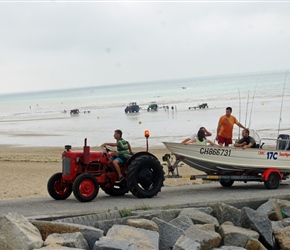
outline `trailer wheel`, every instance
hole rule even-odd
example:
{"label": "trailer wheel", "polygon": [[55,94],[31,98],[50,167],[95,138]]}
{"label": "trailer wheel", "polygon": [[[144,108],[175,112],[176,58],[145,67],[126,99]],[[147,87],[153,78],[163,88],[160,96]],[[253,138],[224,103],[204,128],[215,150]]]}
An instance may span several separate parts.
{"label": "trailer wheel", "polygon": [[163,185],[164,177],[164,173],[163,168],[159,161],[154,156],[150,155],[142,155],[135,158],[129,166],[127,178],[127,185],[132,194],[137,197],[142,198],[151,198],[156,195],[160,191]]}
{"label": "trailer wheel", "polygon": [[221,180],[220,183],[223,187],[231,187],[233,185],[234,181],[232,180]]}
{"label": "trailer wheel", "polygon": [[128,187],[124,184],[123,185],[117,186],[113,186],[109,187],[101,186],[101,189],[107,194],[111,196],[122,196],[129,192],[129,191]]}
{"label": "trailer wheel", "polygon": [[95,177],[89,174],[82,174],[78,176],[73,183],[73,191],[75,198],[82,202],[89,202],[93,200],[97,195],[99,191],[99,184]]}
{"label": "trailer wheel", "polygon": [[64,200],[68,198],[71,195],[72,191],[72,184],[67,182],[63,181],[62,177],[62,173],[57,173],[53,175],[52,175],[49,180],[47,184],[47,188],[48,192],[53,199],[58,200]]}
{"label": "trailer wheel", "polygon": [[277,189],[279,187],[280,183],[280,177],[278,173],[272,172],[274,173],[272,173],[268,176],[268,180],[264,181],[264,184],[267,189]]}

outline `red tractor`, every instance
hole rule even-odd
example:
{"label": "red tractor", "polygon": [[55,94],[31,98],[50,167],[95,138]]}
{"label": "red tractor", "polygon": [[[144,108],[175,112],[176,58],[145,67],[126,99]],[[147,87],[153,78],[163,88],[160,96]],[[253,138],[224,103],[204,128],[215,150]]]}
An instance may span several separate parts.
{"label": "red tractor", "polygon": [[130,191],[135,196],[141,198],[151,198],[156,195],[160,191],[164,181],[164,173],[163,168],[159,161],[155,156],[148,152],[148,142],[149,132],[145,130],[145,135],[147,143],[147,150],[133,154],[125,164],[120,164],[121,172],[125,178],[123,182],[117,184],[114,182],[118,179],[118,175],[114,168],[113,164],[108,159],[117,152],[108,147],[103,148],[105,151],[90,151],[90,147],[87,144],[87,138],[84,141],[83,151],[72,151],[70,145],[66,145],[65,150],[62,154],[62,172],[56,173],[48,180],[47,187],[49,195],[56,200],[63,200],[68,198],[72,192],[77,199],[82,202],[89,202],[96,198],[100,188],[107,194],[113,196],[120,196],[124,195]]}

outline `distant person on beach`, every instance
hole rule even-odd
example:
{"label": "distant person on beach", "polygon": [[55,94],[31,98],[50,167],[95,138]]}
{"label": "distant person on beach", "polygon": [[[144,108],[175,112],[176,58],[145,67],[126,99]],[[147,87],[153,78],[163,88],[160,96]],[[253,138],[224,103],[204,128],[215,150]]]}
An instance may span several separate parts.
{"label": "distant person on beach", "polygon": [[118,174],[118,180],[114,183],[121,183],[124,179],[120,169],[119,163],[125,163],[132,153],[131,147],[128,141],[124,140],[122,137],[122,131],[117,129],[117,130],[114,131],[114,138],[116,139],[116,143],[104,143],[100,146],[104,147],[107,146],[117,147],[117,151],[116,155],[110,157],[110,159],[112,162]]}
{"label": "distant person on beach", "polygon": [[238,142],[234,143],[234,147],[242,147],[243,149],[248,148],[255,148],[257,147],[255,139],[253,137],[249,136],[250,133],[248,129],[244,129],[242,132],[242,137]]}
{"label": "distant person on beach", "polygon": [[[182,141],[183,144],[187,144],[185,143],[189,141],[192,140],[197,137],[197,133],[193,133],[190,137],[187,138]],[[205,134],[206,137],[210,136],[213,134],[208,131],[207,130],[205,127],[200,127],[200,131],[201,129],[204,130]]]}
{"label": "distant person on beach", "polygon": [[203,128],[201,128],[198,132],[196,137],[186,142],[185,144],[196,143],[198,145],[207,145],[207,143],[211,144],[213,146],[220,146],[220,145],[215,143],[210,140],[206,139],[206,137],[205,132]]}
{"label": "distant person on beach", "polygon": [[226,147],[232,144],[232,136],[234,124],[235,124],[241,128],[246,129],[243,125],[239,123],[239,122],[235,117],[231,115],[232,111],[232,109],[231,107],[227,107],[226,110],[226,114],[220,117],[217,128],[217,133],[216,140],[218,141],[219,145],[223,145],[223,143]]}

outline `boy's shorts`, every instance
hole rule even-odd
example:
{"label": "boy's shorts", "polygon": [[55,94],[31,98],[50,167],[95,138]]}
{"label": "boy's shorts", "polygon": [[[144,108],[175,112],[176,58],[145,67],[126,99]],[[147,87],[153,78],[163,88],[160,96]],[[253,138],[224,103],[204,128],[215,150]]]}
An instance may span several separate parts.
{"label": "boy's shorts", "polygon": [[122,163],[126,162],[128,158],[122,155],[119,156],[115,155],[114,156],[110,156],[110,160],[113,161],[115,159],[116,159],[121,163]]}

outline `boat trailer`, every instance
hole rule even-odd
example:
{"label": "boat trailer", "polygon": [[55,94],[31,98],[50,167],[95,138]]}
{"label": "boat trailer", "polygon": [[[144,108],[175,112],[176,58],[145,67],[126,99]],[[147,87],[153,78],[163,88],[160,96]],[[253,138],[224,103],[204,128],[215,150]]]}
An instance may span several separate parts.
{"label": "boat trailer", "polygon": [[167,163],[168,169],[167,175],[164,177],[169,178],[188,178],[191,180],[195,180],[200,179],[210,181],[219,181],[223,187],[231,187],[235,181],[241,181],[245,183],[251,181],[264,182],[265,187],[268,189],[278,189],[281,180],[286,180],[289,176],[290,173],[282,173],[278,170],[274,168],[270,168],[265,170],[260,170],[256,169],[252,170],[243,170],[229,171],[221,170],[220,172],[207,174],[193,175],[179,175],[178,168],[179,163],[182,162],[183,156],[176,156],[175,162],[173,159],[174,154],[165,154],[162,158],[163,161]]}

